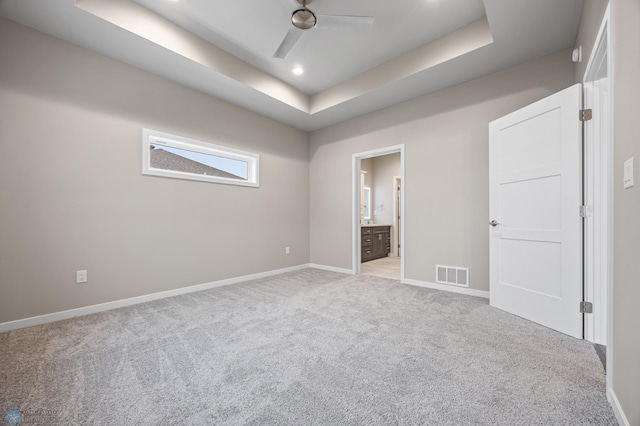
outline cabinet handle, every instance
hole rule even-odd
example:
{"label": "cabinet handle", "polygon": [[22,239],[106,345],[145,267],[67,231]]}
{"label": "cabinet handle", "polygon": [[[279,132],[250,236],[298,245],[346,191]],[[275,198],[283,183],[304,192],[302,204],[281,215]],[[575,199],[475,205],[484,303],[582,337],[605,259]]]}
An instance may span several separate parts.
{"label": "cabinet handle", "polygon": [[379,235],[378,238],[380,240],[382,240],[382,235]]}

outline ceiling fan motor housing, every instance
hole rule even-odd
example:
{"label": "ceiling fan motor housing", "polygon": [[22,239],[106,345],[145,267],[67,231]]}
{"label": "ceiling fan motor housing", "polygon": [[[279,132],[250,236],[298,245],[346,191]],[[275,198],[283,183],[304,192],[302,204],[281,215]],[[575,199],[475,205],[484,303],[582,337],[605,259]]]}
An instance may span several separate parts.
{"label": "ceiling fan motor housing", "polygon": [[297,28],[304,30],[311,29],[316,25],[317,21],[315,14],[310,10],[305,8],[299,9],[293,12],[291,19],[293,25]]}

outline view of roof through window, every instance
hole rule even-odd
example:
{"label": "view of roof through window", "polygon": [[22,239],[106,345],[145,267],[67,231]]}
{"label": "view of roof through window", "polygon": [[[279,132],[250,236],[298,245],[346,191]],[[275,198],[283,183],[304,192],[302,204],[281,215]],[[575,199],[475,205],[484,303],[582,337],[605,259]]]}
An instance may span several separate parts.
{"label": "view of roof through window", "polygon": [[247,180],[249,171],[249,166],[247,162],[179,148],[150,144],[150,167],[157,169],[170,170],[193,174],[204,175],[243,180]]}

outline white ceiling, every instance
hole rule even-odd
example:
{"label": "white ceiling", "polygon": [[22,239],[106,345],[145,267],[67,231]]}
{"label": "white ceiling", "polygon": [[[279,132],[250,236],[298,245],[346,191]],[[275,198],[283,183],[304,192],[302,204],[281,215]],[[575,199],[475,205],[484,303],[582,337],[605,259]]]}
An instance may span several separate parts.
{"label": "white ceiling", "polygon": [[[483,0],[404,1],[403,8],[398,8],[396,2],[363,0],[316,0],[307,6],[317,14],[360,15],[373,16],[375,25],[370,33],[365,34],[316,29],[306,31],[295,47],[284,60],[271,58],[291,25],[291,13],[302,6],[295,0],[264,0],[260,1],[232,0],[183,0],[178,2],[151,0],[134,0],[138,3],[177,23],[247,62],[284,81],[309,95],[322,91],[485,16]],[[291,69],[296,65],[302,65],[306,71],[304,78],[292,75]]]}
{"label": "white ceiling", "polygon": [[[290,14],[301,6],[294,0],[47,0],[0,0],[0,16],[157,74],[304,130],[314,130],[564,49],[573,47],[584,0],[405,0],[398,2],[383,0],[314,0],[308,7],[317,14],[374,16],[374,27],[367,34],[316,28],[306,31],[284,60],[271,57],[290,27]],[[302,76],[292,75],[291,68],[300,65],[306,70]]]}

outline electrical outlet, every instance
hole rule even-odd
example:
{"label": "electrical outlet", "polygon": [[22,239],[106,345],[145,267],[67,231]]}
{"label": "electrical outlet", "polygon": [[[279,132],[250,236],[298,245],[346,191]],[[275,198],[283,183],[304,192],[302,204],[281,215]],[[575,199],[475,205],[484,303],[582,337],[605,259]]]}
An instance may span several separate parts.
{"label": "electrical outlet", "polygon": [[87,270],[80,270],[76,272],[76,283],[86,283],[88,279]]}
{"label": "electrical outlet", "polygon": [[289,255],[290,253],[290,247],[285,247],[285,254]]}

